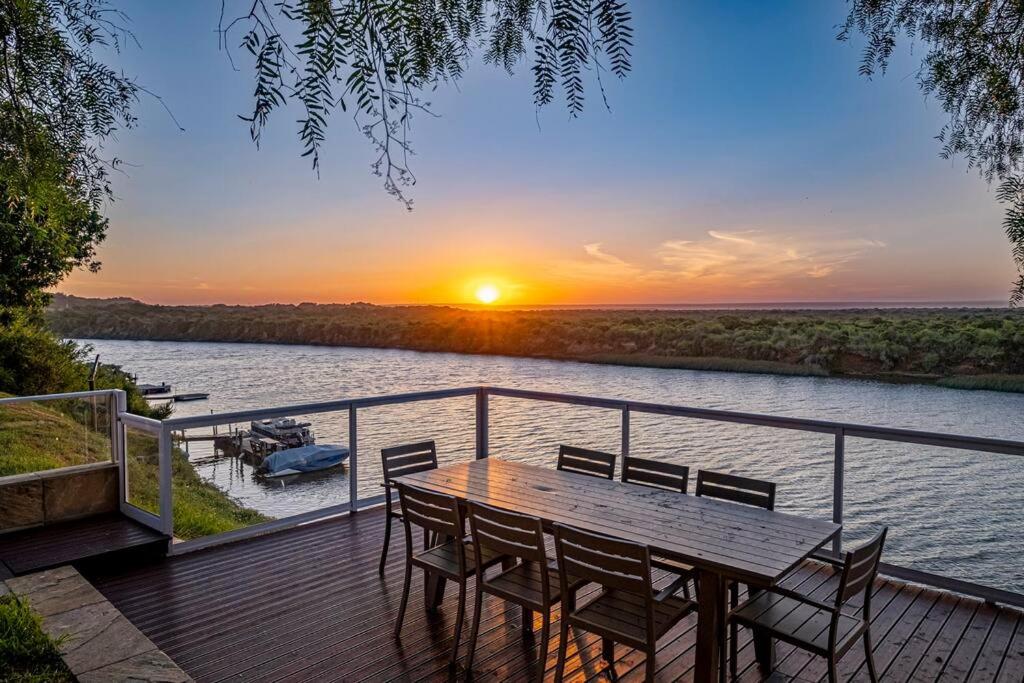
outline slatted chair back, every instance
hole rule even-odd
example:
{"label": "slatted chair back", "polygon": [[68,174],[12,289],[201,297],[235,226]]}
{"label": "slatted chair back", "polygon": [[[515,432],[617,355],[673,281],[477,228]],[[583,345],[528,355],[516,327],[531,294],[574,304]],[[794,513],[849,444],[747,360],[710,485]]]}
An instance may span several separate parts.
{"label": "slatted chair back", "polygon": [[382,449],[381,452],[384,481],[389,484],[393,479],[401,476],[429,470],[437,469],[438,465],[435,442],[431,440],[417,443],[397,446]]}
{"label": "slatted chair back", "polygon": [[772,482],[706,470],[699,470],[697,480],[696,495],[739,503],[774,511],[776,491],[776,484]]}
{"label": "slatted chair back", "polygon": [[556,524],[554,530],[556,552],[563,594],[567,594],[569,577],[599,584],[606,588],[634,593],[649,601],[651,597],[651,574],[649,549],[645,545],[624,541],[562,525]]}
{"label": "slatted chair back", "polygon": [[609,479],[613,479],[616,455],[594,450],[564,445],[560,446],[557,464],[557,470]]}
{"label": "slatted chair back", "polygon": [[865,604],[869,604],[871,589],[878,571],[881,556],[888,528],[883,528],[876,536],[862,546],[846,553],[839,589],[837,593],[837,608],[861,592],[865,593]]}
{"label": "slatted chair back", "polygon": [[[462,537],[463,524],[458,502],[455,497],[430,491],[399,483],[398,487],[401,509],[406,532],[407,548],[411,550],[411,526],[415,525],[428,532],[457,539]],[[456,548],[461,548],[462,543],[456,543]]]}
{"label": "slatted chair back", "polygon": [[689,469],[687,466],[627,456],[623,459],[622,482],[683,493],[687,493],[689,473]]}
{"label": "slatted chair back", "polygon": [[542,523],[539,518],[512,512],[488,505],[471,501],[466,504],[472,537],[478,556],[485,556],[484,549],[492,550],[495,554],[517,558],[530,562],[536,562],[546,567],[546,555]]}

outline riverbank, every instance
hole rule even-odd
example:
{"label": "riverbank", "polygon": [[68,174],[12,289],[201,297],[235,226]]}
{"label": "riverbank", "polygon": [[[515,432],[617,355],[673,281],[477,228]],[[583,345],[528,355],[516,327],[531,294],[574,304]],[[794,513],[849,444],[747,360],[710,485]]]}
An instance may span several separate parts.
{"label": "riverbank", "polygon": [[153,306],[126,299],[105,300],[58,296],[46,314],[53,331],[68,338],[177,341],[246,342],[402,349],[580,361],[635,366],[815,376],[833,376],[940,385],[958,388],[1024,391],[1024,311],[1015,309],[955,309],[749,310],[537,310],[525,311],[468,310],[439,306],[376,306],[365,304],[230,306]]}

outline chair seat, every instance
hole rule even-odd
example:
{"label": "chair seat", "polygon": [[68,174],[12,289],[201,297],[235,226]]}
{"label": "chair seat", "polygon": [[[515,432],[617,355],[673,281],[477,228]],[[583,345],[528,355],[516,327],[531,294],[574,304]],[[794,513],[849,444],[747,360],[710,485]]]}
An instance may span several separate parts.
{"label": "chair seat", "polygon": [[[413,564],[447,576],[461,578],[473,574],[476,569],[476,555],[474,546],[461,538],[464,547],[466,562],[466,570],[465,575],[460,571],[455,543],[457,541],[452,540],[434,547],[413,554]],[[503,556],[485,548],[482,565],[485,569],[496,564],[502,560]]]}
{"label": "chair seat", "polygon": [[[730,613],[730,619],[746,626],[763,628],[776,638],[805,648],[826,656],[829,650],[829,628],[833,613],[814,605],[769,591],[764,591],[740,605]],[[862,633],[864,624],[863,620],[840,613],[837,631],[837,652],[844,652],[849,644]]]}
{"label": "chair seat", "polygon": [[[636,594],[615,590],[605,590],[594,599],[571,613],[570,622],[604,637],[637,647],[644,647],[646,643],[646,608],[642,597]],[[654,600],[654,619],[655,639],[659,638],[696,607],[693,601],[673,595],[659,601]]]}
{"label": "chair seat", "polygon": [[[543,599],[543,588],[540,564],[536,562],[521,562],[485,580],[485,591],[519,604],[533,607],[538,611],[543,611],[550,605],[558,602],[560,598],[560,583],[557,565],[549,560],[546,570],[549,576],[550,600],[546,605]],[[574,587],[582,584],[582,581],[570,582]]]}

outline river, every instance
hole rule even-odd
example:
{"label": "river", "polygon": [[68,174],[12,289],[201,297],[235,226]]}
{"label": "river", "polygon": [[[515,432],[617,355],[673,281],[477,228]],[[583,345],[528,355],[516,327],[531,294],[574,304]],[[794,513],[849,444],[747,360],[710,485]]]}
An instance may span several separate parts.
{"label": "river", "polygon": [[[170,382],[176,391],[209,391],[209,401],[174,404],[178,416],[483,384],[1020,440],[1024,440],[1024,395],[853,380],[628,367],[530,359],[355,348],[253,344],[85,340],[106,363],[120,364],[144,382]],[[885,560],[923,570],[1024,592],[1024,532],[1024,461],[1017,457],[848,438],[846,448],[844,539],[853,544],[884,524],[890,527]],[[689,464],[692,478],[701,467],[768,479],[778,483],[778,510],[831,519],[833,438],[829,435],[639,414],[631,418],[631,454]],[[497,397],[490,400],[490,454],[553,467],[559,442],[619,452],[620,412]],[[473,457],[474,400],[467,398],[366,409],[359,412],[360,496],[379,495],[379,449],[385,446],[435,438],[442,463]],[[212,457],[210,444],[192,443],[189,457],[201,475],[246,505],[277,518],[347,501],[349,488],[346,469],[266,483],[234,459]],[[348,434],[346,412],[310,416],[319,443],[345,443]]]}

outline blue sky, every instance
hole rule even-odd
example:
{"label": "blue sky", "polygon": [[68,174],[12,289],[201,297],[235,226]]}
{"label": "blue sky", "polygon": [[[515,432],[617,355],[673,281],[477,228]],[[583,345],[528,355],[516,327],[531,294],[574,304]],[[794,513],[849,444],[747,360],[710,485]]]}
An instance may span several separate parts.
{"label": "blue sky", "polygon": [[903,46],[887,75],[870,81],[858,75],[859,45],[834,40],[847,8],[840,0],[777,2],[631,1],[636,29],[633,75],[608,85],[609,113],[591,86],[587,110],[571,121],[560,102],[535,112],[528,61],[512,77],[477,60],[457,87],[444,86],[428,96],[440,118],[419,117],[414,123],[415,211],[406,213],[368,170],[374,153],[345,113],[333,118],[318,180],[300,154],[293,111],[277,112],[258,151],[249,139],[247,124],[236,117],[249,108],[253,77],[240,50],[234,52],[240,71],[234,72],[216,40],[219,2],[196,0],[167,3],[113,0],[128,13],[140,44],[110,59],[164,99],[186,131],[179,131],[155,99],[142,100],[137,129],[121,132],[111,151],[134,165],[118,180],[101,274],[75,274],[63,290],[89,296],[132,296],[156,302],[372,301],[382,303],[463,301],[481,281],[498,283],[505,303],[632,303],[847,300],[1003,300],[1014,273],[993,192],[960,161],[941,161],[935,136],[944,120],[940,105],[921,96],[913,76],[923,45]]}

